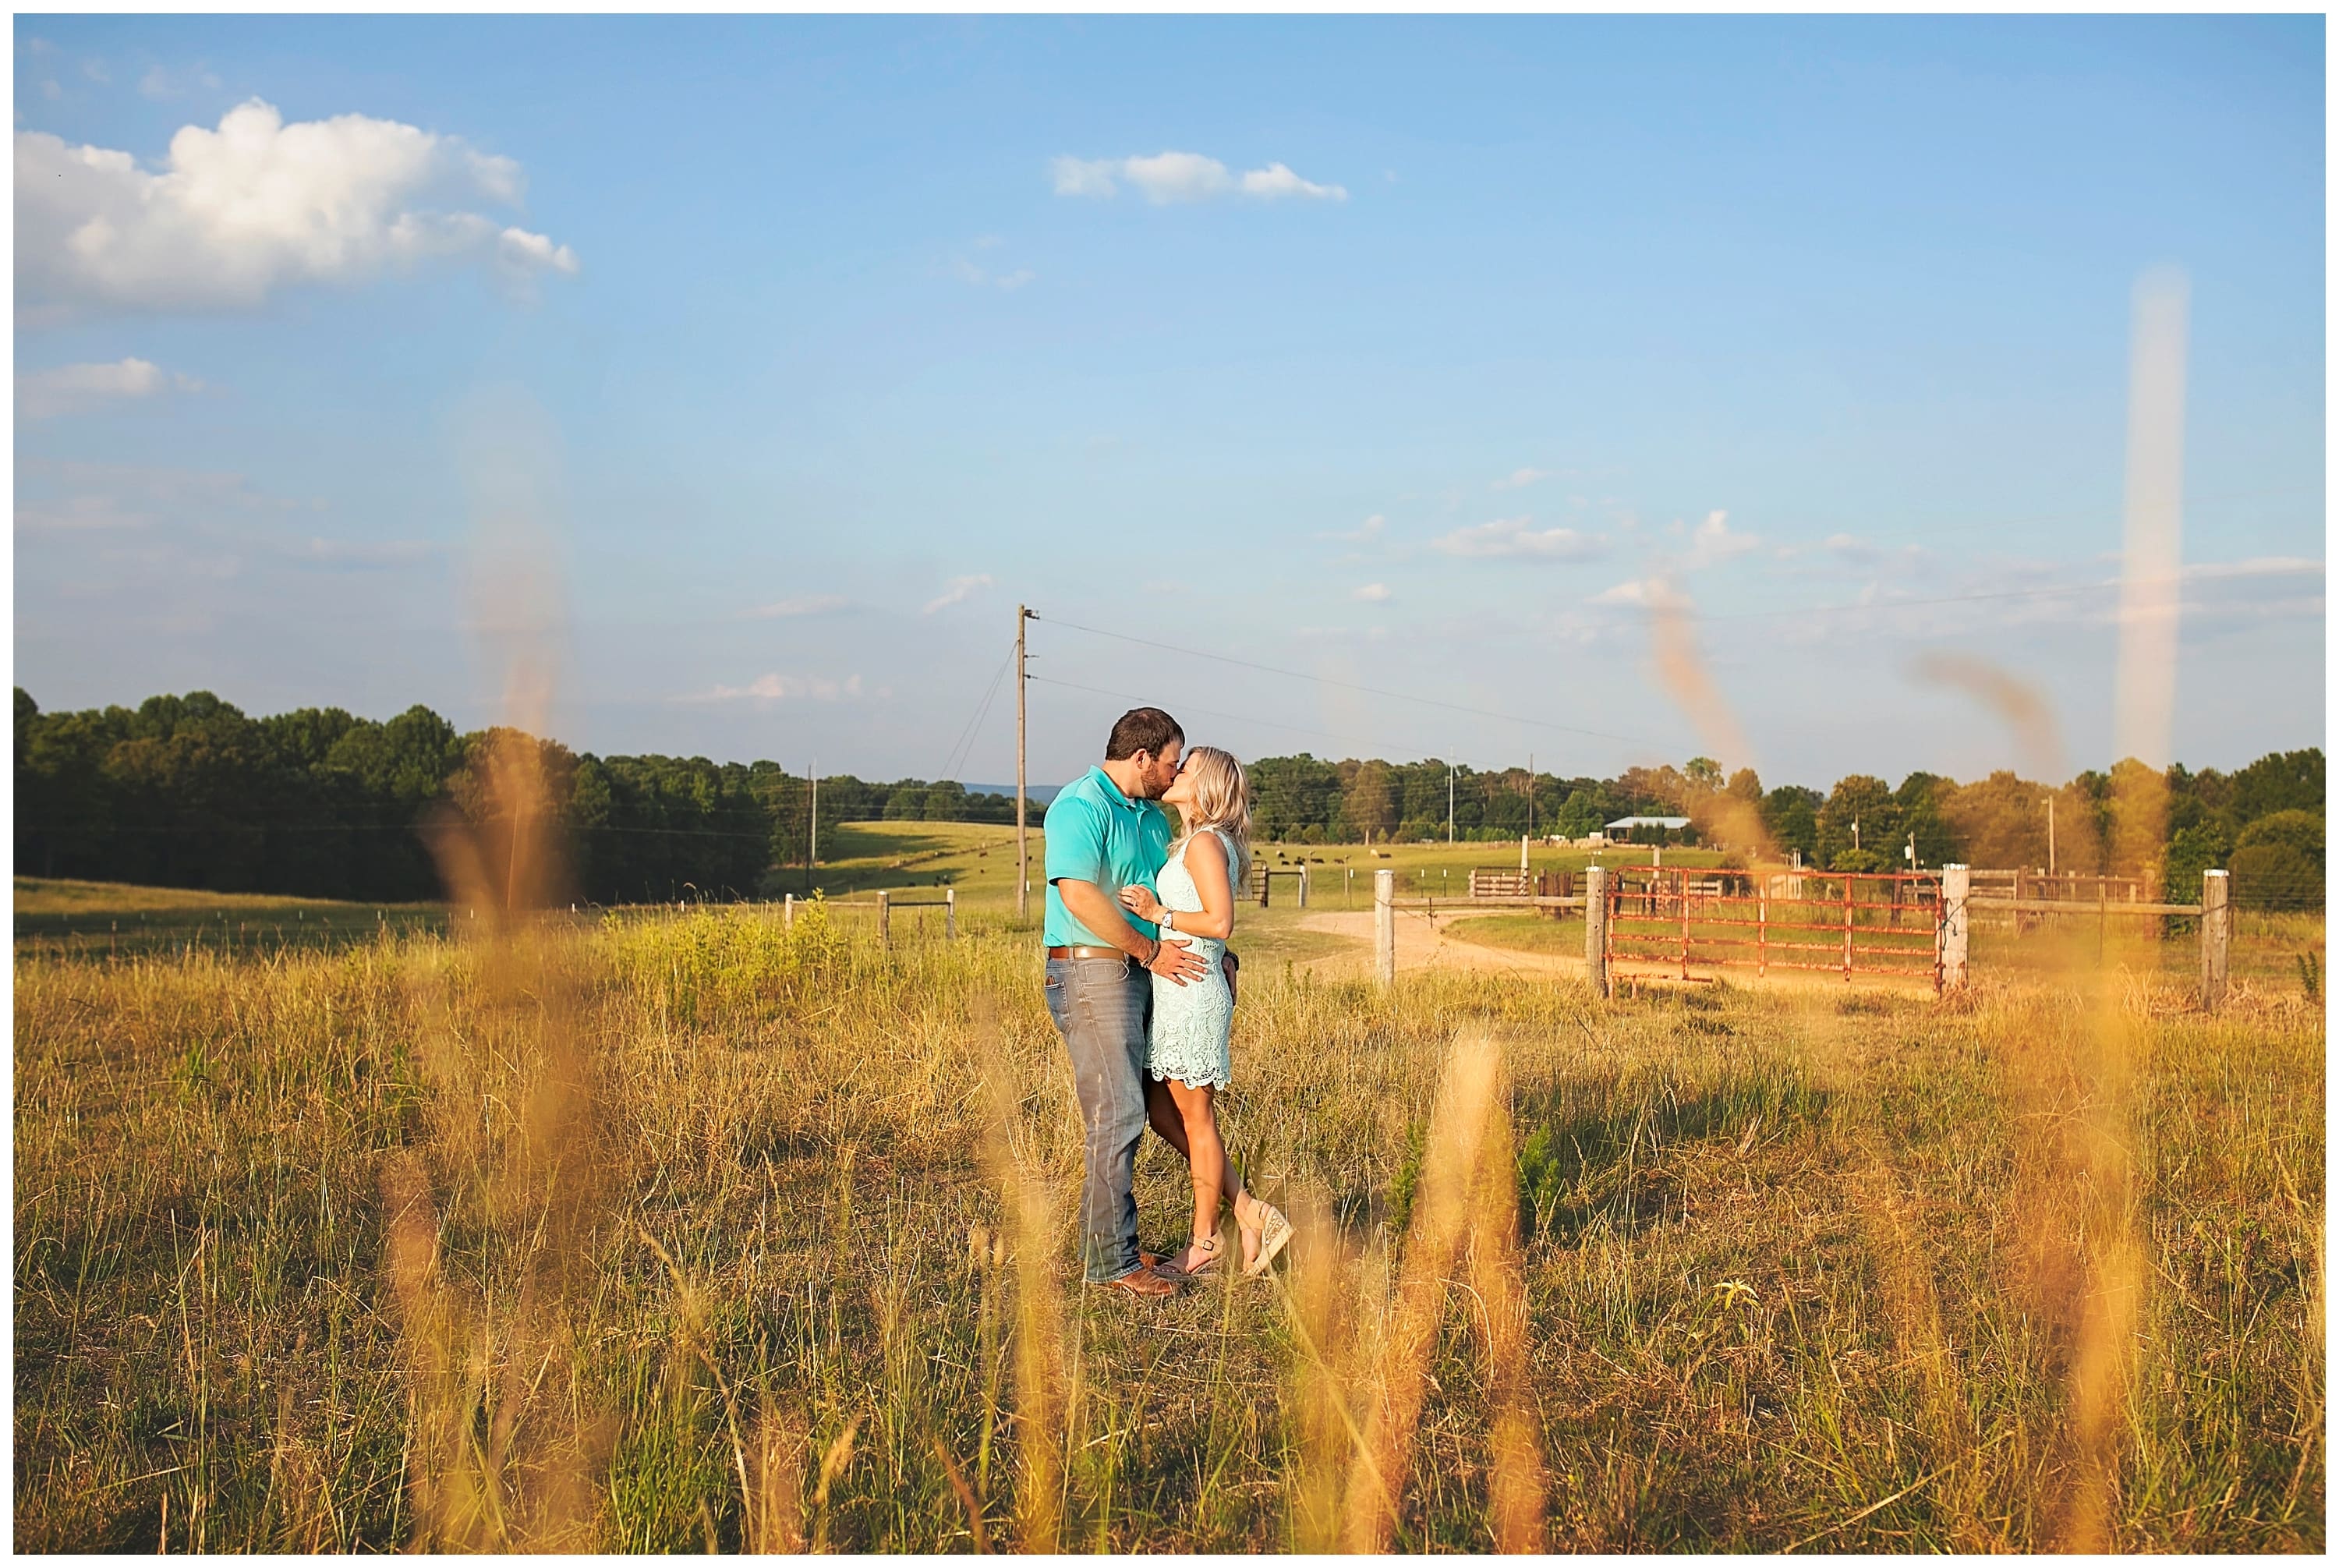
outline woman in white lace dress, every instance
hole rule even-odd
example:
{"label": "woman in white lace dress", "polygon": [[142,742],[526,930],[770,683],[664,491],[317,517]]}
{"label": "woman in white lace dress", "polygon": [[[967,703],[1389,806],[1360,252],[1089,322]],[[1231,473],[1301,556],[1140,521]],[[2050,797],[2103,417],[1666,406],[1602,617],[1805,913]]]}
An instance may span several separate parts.
{"label": "woman in white lace dress", "polygon": [[1277,1208],[1248,1194],[1227,1156],[1215,1117],[1215,1097],[1231,1080],[1229,1039],[1235,997],[1219,961],[1233,928],[1234,892],[1248,870],[1248,785],[1237,759],[1217,748],[1197,747],[1187,752],[1178,775],[1160,799],[1179,808],[1184,828],[1157,879],[1159,895],[1137,884],[1121,889],[1121,900],[1134,913],[1184,940],[1207,966],[1203,978],[1185,984],[1155,977],[1149,1034],[1147,1099],[1150,1120],[1189,1159],[1196,1200],[1190,1245],[1162,1267],[1192,1277],[1214,1273],[1220,1260],[1219,1212],[1221,1200],[1231,1200],[1239,1232],[1245,1277],[1262,1275],[1292,1234],[1288,1220]]}

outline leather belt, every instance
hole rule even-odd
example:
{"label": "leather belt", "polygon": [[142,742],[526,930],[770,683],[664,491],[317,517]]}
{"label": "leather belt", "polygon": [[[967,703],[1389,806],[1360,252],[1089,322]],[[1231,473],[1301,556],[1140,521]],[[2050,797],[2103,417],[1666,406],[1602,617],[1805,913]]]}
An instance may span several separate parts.
{"label": "leather belt", "polygon": [[1050,959],[1113,959],[1134,962],[1130,956],[1115,948],[1097,946],[1051,946],[1046,949],[1046,956]]}

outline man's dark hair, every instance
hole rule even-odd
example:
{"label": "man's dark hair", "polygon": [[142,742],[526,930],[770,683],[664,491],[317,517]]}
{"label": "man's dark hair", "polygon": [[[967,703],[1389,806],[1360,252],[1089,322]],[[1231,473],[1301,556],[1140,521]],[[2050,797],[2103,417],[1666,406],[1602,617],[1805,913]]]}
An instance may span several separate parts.
{"label": "man's dark hair", "polygon": [[1163,710],[1150,706],[1135,708],[1125,713],[1116,721],[1108,740],[1104,756],[1107,761],[1125,760],[1142,751],[1158,754],[1173,740],[1183,745],[1185,735],[1178,722]]}

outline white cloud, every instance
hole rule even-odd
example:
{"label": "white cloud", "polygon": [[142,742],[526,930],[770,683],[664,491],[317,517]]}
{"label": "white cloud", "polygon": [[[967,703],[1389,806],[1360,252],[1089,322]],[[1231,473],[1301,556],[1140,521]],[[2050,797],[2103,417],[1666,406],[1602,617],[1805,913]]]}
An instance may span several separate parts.
{"label": "white cloud", "polygon": [[1523,516],[1461,528],[1433,542],[1435,547],[1445,554],[1471,558],[1528,558],[1564,561],[1589,560],[1605,553],[1605,537],[1585,534],[1563,527],[1536,530],[1532,526],[1532,517]]}
{"label": "white cloud", "polygon": [[1823,540],[1821,547],[1845,559],[1857,562],[1873,561],[1881,554],[1880,550],[1873,544],[1845,533],[1835,533]]}
{"label": "white cloud", "polygon": [[1346,201],[1348,193],[1343,186],[1309,182],[1279,162],[1236,175],[1221,161],[1194,153],[1167,151],[1155,154],[1101,160],[1059,156],[1051,165],[1052,186],[1058,195],[1106,198],[1115,195],[1121,182],[1129,182],[1152,204],[1202,201],[1236,194],[1264,200],[1296,197],[1312,200]]}
{"label": "white cloud", "polygon": [[1347,192],[1343,187],[1308,181],[1298,175],[1286,165],[1278,161],[1262,170],[1249,171],[1241,176],[1240,186],[1244,194],[1269,199],[1289,196],[1299,196],[1313,200],[1346,201]]}
{"label": "white cloud", "polygon": [[1608,605],[1650,607],[1674,602],[1673,591],[1662,577],[1626,580],[1589,597],[1586,602],[1593,605]]}
{"label": "white cloud", "polygon": [[1357,601],[1375,604],[1387,602],[1392,597],[1390,589],[1382,583],[1371,583],[1360,587],[1354,590],[1352,597]]}
{"label": "white cloud", "polygon": [[[963,256],[952,257],[950,265],[951,271],[963,281],[974,287],[994,287],[1005,291],[1012,291],[1034,281],[1036,274],[1031,269],[1021,268],[1010,272],[994,272],[979,265]],[[987,248],[999,243],[994,238],[976,242],[978,247]]]}
{"label": "white cloud", "polygon": [[332,540],[315,537],[286,546],[281,552],[293,564],[335,569],[377,569],[420,564],[442,554],[440,547],[426,540]]}
{"label": "white cloud", "polygon": [[15,141],[17,296],[37,320],[106,311],[201,311],[259,307],[275,289],[307,283],[349,283],[437,260],[489,263],[507,283],[522,288],[545,271],[577,272],[576,253],[546,237],[436,202],[476,199],[517,207],[525,191],[521,170],[511,159],[475,152],[459,139],[358,114],[288,124],[275,107],[254,98],[225,113],[215,131],[191,124],[175,133],[161,172],[148,172],[129,153],[68,143],[49,133],[18,132]]}
{"label": "white cloud", "polygon": [[2325,571],[2325,562],[2298,557],[2253,557],[2235,562],[2219,563],[2199,562],[2186,564],[2180,568],[2180,577],[2189,580],[2210,580],[2275,576],[2321,575]]}
{"label": "white cloud", "polygon": [[862,679],[856,673],[841,683],[829,677],[786,675],[775,672],[762,676],[745,686],[715,685],[708,691],[680,696],[671,700],[687,703],[706,703],[747,700],[773,701],[801,700],[825,702],[859,698],[862,694]]}
{"label": "white cloud", "polygon": [[1551,472],[1524,466],[1505,478],[1492,481],[1490,488],[1498,490],[1523,488],[1552,476]]}
{"label": "white cloud", "polygon": [[14,517],[17,529],[57,532],[143,528],[154,520],[154,514],[131,507],[121,496],[87,494],[18,505]]}
{"label": "white cloud", "polygon": [[992,585],[992,578],[986,574],[953,577],[946,584],[943,592],[923,607],[920,614],[930,616],[944,608],[962,603],[978,589]]}
{"label": "white cloud", "polygon": [[803,595],[792,597],[745,611],[742,618],[752,619],[790,618],[828,613],[844,607],[847,602],[841,595]]}
{"label": "white cloud", "polygon": [[1336,530],[1319,532],[1316,537],[1333,541],[1359,544],[1373,542],[1380,537],[1386,528],[1386,518],[1382,515],[1375,514],[1367,518],[1357,528],[1345,531]]}
{"label": "white cloud", "polygon": [[1759,537],[1732,531],[1727,525],[1726,511],[1717,509],[1711,512],[1689,537],[1689,551],[1680,563],[1683,569],[1696,569],[1722,562],[1760,547]]}
{"label": "white cloud", "polygon": [[216,93],[222,85],[220,78],[206,66],[199,64],[191,67],[175,71],[159,64],[151,67],[141,78],[137,88],[141,94],[152,100],[160,101],[186,95],[199,89]]}
{"label": "white cloud", "polygon": [[115,401],[150,399],[170,391],[201,391],[203,384],[193,377],[166,372],[149,361],[133,357],[115,362],[64,365],[18,374],[15,384],[17,417],[41,419],[88,411]]}
{"label": "white cloud", "polygon": [[51,530],[142,528],[168,519],[173,522],[277,517],[302,508],[301,501],[259,492],[241,474],[130,464],[102,463],[30,458],[18,463],[18,527]]}

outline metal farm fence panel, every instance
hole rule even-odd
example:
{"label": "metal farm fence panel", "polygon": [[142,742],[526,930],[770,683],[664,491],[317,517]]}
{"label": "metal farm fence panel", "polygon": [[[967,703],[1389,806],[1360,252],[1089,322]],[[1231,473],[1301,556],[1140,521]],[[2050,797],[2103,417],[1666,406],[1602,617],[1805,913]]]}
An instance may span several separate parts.
{"label": "metal farm fence panel", "polygon": [[1764,975],[1773,969],[1840,973],[1847,982],[1860,975],[1925,977],[1940,989],[1943,909],[1939,877],[1930,873],[1753,872],[1683,868],[1619,867],[1608,873],[1606,953],[1611,971],[1696,979],[1699,969],[1745,968]]}

